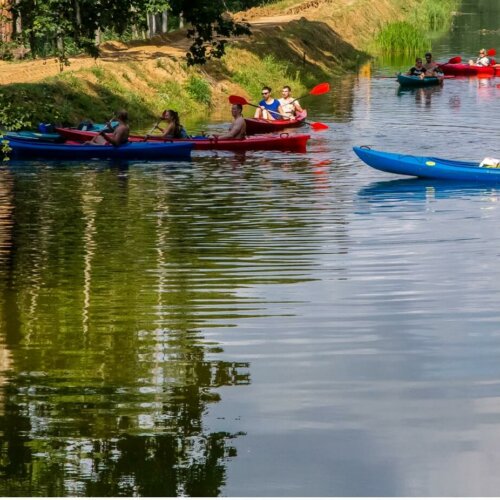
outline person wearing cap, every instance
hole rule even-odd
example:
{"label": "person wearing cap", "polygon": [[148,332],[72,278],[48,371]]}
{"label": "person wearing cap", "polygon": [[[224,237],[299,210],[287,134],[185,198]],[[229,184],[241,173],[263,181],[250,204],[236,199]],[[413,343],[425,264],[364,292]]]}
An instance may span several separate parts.
{"label": "person wearing cap", "polygon": [[486,51],[483,47],[479,52],[479,56],[474,60],[469,60],[469,65],[484,66],[489,66],[491,63],[490,59],[487,55]]}

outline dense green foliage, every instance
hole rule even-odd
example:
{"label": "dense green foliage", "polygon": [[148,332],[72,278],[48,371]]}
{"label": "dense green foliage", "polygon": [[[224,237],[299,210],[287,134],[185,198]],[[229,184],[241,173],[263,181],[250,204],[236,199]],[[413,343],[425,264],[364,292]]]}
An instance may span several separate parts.
{"label": "dense green foliage", "polygon": [[188,25],[187,36],[193,40],[187,55],[188,64],[197,64],[205,62],[212,57],[219,58],[223,55],[229,38],[250,33],[247,24],[234,22],[225,11],[245,8],[257,4],[258,0],[242,0],[236,1],[212,0],[208,2],[204,0],[46,0],[42,2],[35,0],[19,0],[11,5],[11,9],[16,29],[15,36],[18,41],[29,46],[33,57],[50,54],[57,56],[62,63],[67,62],[67,56],[80,50],[97,57],[99,36],[105,39],[108,32],[129,38],[146,30],[148,15],[166,13],[170,19],[185,21]]}

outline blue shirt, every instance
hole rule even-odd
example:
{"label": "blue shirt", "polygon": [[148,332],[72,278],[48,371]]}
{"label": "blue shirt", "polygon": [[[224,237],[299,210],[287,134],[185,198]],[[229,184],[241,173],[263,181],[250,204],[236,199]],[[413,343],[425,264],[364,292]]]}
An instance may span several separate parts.
{"label": "blue shirt", "polygon": [[[273,111],[278,112],[278,108],[280,107],[280,103],[278,99],[273,99],[273,102],[270,104],[266,103],[266,100],[262,100],[259,102],[259,106],[261,106],[265,108],[270,111]],[[280,115],[278,114],[271,114],[275,117],[280,117]]]}

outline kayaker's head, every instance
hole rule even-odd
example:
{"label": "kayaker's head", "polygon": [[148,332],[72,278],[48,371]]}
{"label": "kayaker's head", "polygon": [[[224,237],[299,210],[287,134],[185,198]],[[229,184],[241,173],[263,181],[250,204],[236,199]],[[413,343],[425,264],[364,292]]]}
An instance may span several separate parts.
{"label": "kayaker's head", "polygon": [[432,59],[432,54],[429,52],[428,51],[425,55],[425,58],[427,62],[430,62]]}
{"label": "kayaker's head", "polygon": [[289,97],[290,97],[291,93],[291,87],[287,85],[284,85],[282,89],[282,95],[285,99]]}
{"label": "kayaker's head", "polygon": [[479,55],[481,57],[485,57],[486,55],[486,51],[483,47],[481,50],[480,48]]}
{"label": "kayaker's head", "polygon": [[270,87],[266,86],[264,86],[261,91],[263,99],[267,100],[268,99],[271,97],[271,93],[272,89]]}
{"label": "kayaker's head", "polygon": [[241,116],[243,108],[241,104],[233,104],[231,107],[231,113],[234,119],[240,116]]}
{"label": "kayaker's head", "polygon": [[125,110],[118,110],[116,114],[116,118],[121,121],[126,123],[128,120],[128,112]]}
{"label": "kayaker's head", "polygon": [[169,109],[165,111],[164,111],[162,116],[164,120],[168,122],[169,123],[174,122],[177,126],[180,122],[178,113],[175,110]]}
{"label": "kayaker's head", "polygon": [[421,67],[423,63],[421,58],[419,57],[417,57],[415,61],[416,67],[419,68]]}

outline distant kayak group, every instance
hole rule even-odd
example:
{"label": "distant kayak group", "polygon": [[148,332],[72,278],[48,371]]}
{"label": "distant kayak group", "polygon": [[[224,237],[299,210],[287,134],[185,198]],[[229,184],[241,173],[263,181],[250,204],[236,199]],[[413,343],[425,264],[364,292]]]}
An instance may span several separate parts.
{"label": "distant kayak group", "polygon": [[[299,100],[308,95],[322,95],[330,90],[329,83],[321,83],[300,98],[292,98],[290,86],[283,86],[282,99],[274,99],[271,94],[271,89],[267,86],[262,89],[262,99],[258,105],[251,104],[243,97],[231,95],[229,99],[233,121],[227,132],[222,134],[190,136],[180,122],[178,113],[171,109],[163,111],[152,129],[145,135],[131,134],[127,110],[119,110],[107,124],[95,124],[89,120],[85,120],[75,127],[56,127],[41,123],[38,131],[4,132],[3,137],[8,143],[10,150],[9,156],[15,159],[47,158],[54,159],[103,159],[110,158],[148,160],[156,160],[189,157],[192,150],[231,150],[235,151],[256,150],[282,150],[298,152],[305,152],[310,135],[285,132],[283,130],[307,124],[314,130],[323,130],[329,127],[325,124],[307,121],[307,111],[301,107]],[[243,105],[255,106],[256,110],[253,118],[242,118]]]}
{"label": "distant kayak group", "polygon": [[[500,159],[487,157],[477,162],[446,159],[436,157],[420,156],[379,151],[367,146],[356,146],[352,149],[356,155],[369,166],[384,172],[423,178],[469,182],[500,183]],[[462,58],[457,56],[444,63],[437,63],[433,61],[431,52],[426,54],[426,64],[417,56],[415,65],[405,74],[398,74],[397,79],[401,86],[411,87],[441,84],[445,78],[466,77],[488,77],[500,76],[500,66],[493,57],[496,53],[495,49],[480,49],[477,58],[471,59],[466,63],[462,62]]]}
{"label": "distant kayak group", "polygon": [[398,73],[397,80],[400,85],[404,87],[417,87],[442,84],[444,79],[465,76],[472,76],[487,77],[500,76],[500,64],[497,64],[493,56],[496,56],[496,49],[487,49],[481,48],[476,59],[471,59],[466,63],[462,62],[462,57],[458,56],[451,58],[448,62],[440,63],[433,61],[431,52],[425,54],[425,64],[420,57],[417,57],[415,64],[407,73]]}

